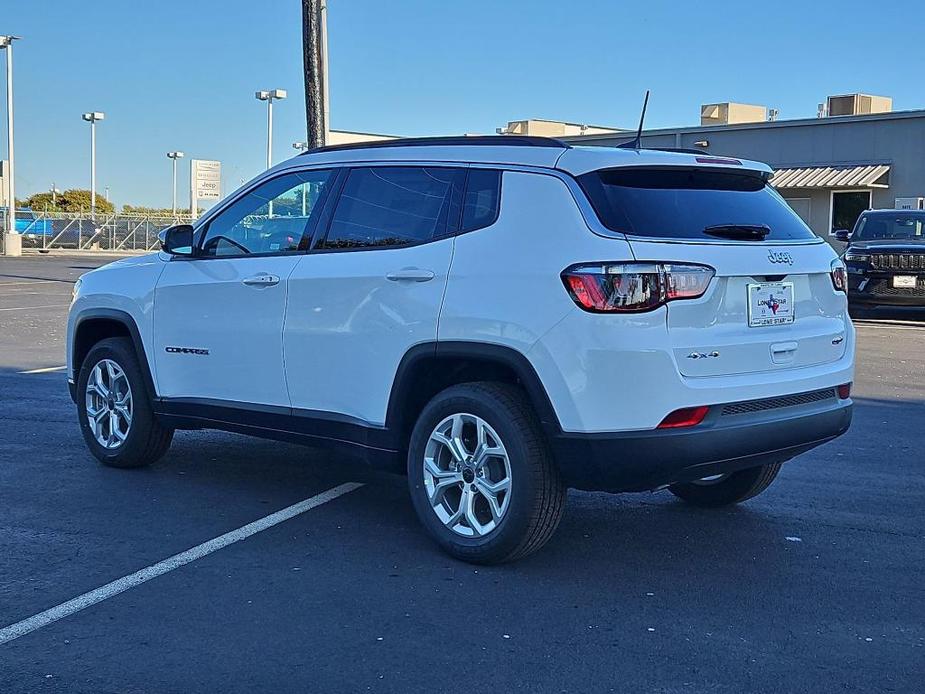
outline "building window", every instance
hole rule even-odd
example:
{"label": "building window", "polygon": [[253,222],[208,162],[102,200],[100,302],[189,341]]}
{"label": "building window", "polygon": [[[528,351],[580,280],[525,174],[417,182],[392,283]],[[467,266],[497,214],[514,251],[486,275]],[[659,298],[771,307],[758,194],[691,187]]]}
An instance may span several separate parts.
{"label": "building window", "polygon": [[832,221],[830,233],[834,234],[835,231],[844,229],[849,231],[853,230],[855,224],[863,211],[871,208],[871,191],[850,191],[842,192],[834,191],[832,195]]}

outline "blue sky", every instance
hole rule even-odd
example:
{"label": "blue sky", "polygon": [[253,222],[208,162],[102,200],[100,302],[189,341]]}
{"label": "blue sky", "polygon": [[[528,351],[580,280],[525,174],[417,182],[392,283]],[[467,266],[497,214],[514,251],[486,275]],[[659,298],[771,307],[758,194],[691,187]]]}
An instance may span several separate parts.
{"label": "blue sky", "polygon": [[[535,117],[628,127],[635,126],[644,89],[652,89],[647,127],[697,124],[700,103],[729,100],[779,107],[782,118],[812,117],[825,95],[859,91],[893,96],[896,110],[925,108],[922,80],[925,56],[921,40],[898,36],[906,19],[920,14],[919,2],[897,1],[878,6],[851,0],[745,2],[481,0],[328,0],[332,128],[411,135],[490,133],[509,120]],[[299,0],[159,0],[155,2],[44,0],[1,0],[0,32],[24,36],[15,49],[17,191],[20,196],[48,188],[89,187],[89,133],[79,114],[92,109],[107,112],[98,129],[98,187],[110,186],[113,202],[165,206],[170,203],[170,163],[164,153],[177,148],[194,157],[223,160],[226,193],[262,170],[265,158],[265,106],[253,98],[255,89],[286,88],[290,98],[274,107],[275,161],[292,155],[291,142],[305,138]],[[179,187],[183,201],[189,166],[184,162]]]}

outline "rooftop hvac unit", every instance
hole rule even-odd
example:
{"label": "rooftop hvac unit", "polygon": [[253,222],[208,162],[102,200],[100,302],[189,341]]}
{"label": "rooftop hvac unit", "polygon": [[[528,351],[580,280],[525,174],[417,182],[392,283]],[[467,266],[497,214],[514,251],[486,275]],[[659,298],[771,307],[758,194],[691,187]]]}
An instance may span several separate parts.
{"label": "rooftop hvac unit", "polygon": [[828,116],[840,116],[859,115],[890,112],[892,108],[892,99],[888,97],[876,96],[857,93],[853,94],[832,96],[827,97],[826,110]]}
{"label": "rooftop hvac unit", "polygon": [[921,210],[925,209],[925,197],[899,197],[895,199],[895,209],[900,210]]}

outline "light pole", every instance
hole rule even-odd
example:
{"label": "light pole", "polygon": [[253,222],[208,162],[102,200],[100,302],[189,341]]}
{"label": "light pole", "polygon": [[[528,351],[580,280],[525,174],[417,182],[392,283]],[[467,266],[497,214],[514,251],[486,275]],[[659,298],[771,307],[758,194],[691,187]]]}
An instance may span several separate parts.
{"label": "light pole", "polygon": [[172,160],[172,213],[174,217],[176,217],[177,193],[177,159],[184,157],[184,152],[180,151],[167,152],[167,157]]}
{"label": "light pole", "polygon": [[[307,186],[303,181],[302,185],[301,200],[302,215],[303,217],[307,216]],[[310,147],[309,143],[305,142],[293,142],[292,147],[300,152],[308,150]]]}
{"label": "light pole", "polygon": [[90,123],[91,143],[91,188],[90,193],[91,199],[90,203],[91,207],[91,219],[95,219],[96,205],[96,149],[95,128],[96,122],[104,119],[106,115],[102,112],[90,112],[82,114],[82,119]]}
{"label": "light pole", "polygon": [[7,85],[7,131],[8,153],[8,208],[7,212],[8,228],[8,236],[4,245],[5,252],[9,255],[21,255],[21,241],[17,235],[15,223],[16,211],[15,207],[14,160],[14,145],[13,82],[13,42],[21,37],[11,35],[0,36],[0,49],[6,49]]}
{"label": "light pole", "polygon": [[274,100],[281,100],[286,98],[287,94],[286,90],[280,89],[265,91],[257,91],[254,96],[259,100],[267,102],[268,109],[267,112],[267,170],[272,166],[272,108]]}

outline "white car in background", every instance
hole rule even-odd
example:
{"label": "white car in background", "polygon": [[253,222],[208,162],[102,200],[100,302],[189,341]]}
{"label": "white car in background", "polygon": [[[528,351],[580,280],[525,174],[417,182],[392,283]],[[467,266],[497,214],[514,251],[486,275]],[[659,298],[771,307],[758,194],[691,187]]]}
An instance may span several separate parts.
{"label": "white car in background", "polygon": [[161,252],[114,263],[82,276],[68,319],[68,374],[84,437],[92,453],[106,465],[137,468],[163,456],[176,429],[213,428],[337,448],[383,467],[406,472],[414,506],[426,530],[453,556],[478,563],[508,562],[541,548],[560,523],[567,487],[618,492],[667,489],[688,502],[712,507],[744,501],[768,487],[784,461],[844,433],[850,424],[855,335],[847,313],[845,266],[768,185],[770,169],[764,164],[697,153],[576,147],[545,138],[502,136],[391,141],[316,149],[272,168],[213,208],[197,224],[163,231]]}

